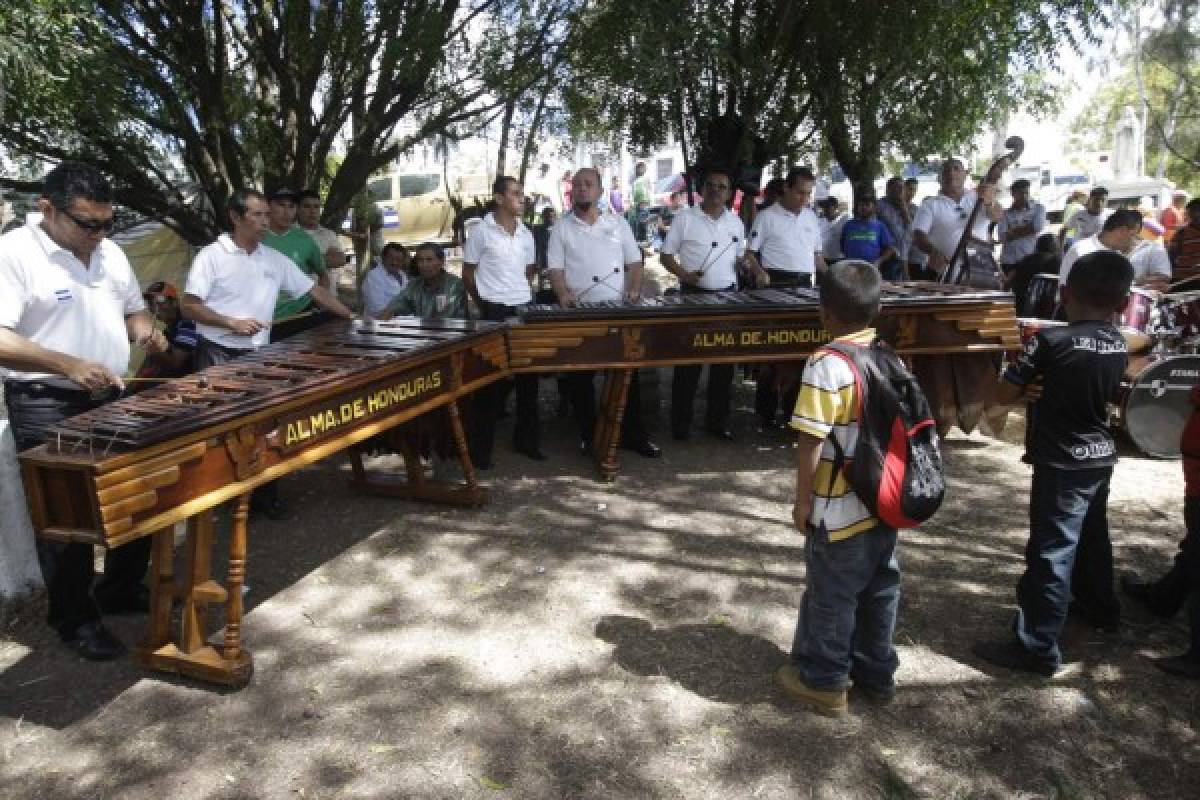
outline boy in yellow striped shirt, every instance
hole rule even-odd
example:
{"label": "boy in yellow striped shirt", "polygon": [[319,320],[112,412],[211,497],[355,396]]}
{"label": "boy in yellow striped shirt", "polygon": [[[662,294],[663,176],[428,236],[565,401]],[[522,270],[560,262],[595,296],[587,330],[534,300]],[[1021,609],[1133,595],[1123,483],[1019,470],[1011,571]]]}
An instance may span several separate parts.
{"label": "boy in yellow striped shirt", "polygon": [[[792,522],[805,536],[807,576],[789,663],[777,670],[776,677],[783,689],[827,717],[846,713],[848,685],[874,703],[887,703],[894,695],[894,674],[899,662],[892,642],[899,596],[899,567],[896,557],[897,532],[881,523],[863,504],[843,474],[834,474],[837,450],[852,458],[859,433],[859,400],[854,371],[842,356],[820,348],[806,365],[791,425],[798,433],[796,493]],[[831,265],[821,281],[821,318],[827,333],[841,344],[866,347],[875,339],[874,321],[880,308],[881,277],[874,266],[864,261],[850,260]]]}

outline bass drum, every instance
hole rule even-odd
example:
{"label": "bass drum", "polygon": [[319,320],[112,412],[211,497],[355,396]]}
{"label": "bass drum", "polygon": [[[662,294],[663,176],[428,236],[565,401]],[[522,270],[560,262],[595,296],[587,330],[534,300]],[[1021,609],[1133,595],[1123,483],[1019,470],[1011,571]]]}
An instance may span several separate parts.
{"label": "bass drum", "polygon": [[1139,360],[1130,364],[1136,371],[1126,384],[1121,404],[1121,425],[1134,445],[1145,454],[1159,458],[1178,458],[1180,454],[1180,438],[1185,424],[1192,411],[1190,397],[1192,389],[1200,380],[1200,356],[1182,355]]}

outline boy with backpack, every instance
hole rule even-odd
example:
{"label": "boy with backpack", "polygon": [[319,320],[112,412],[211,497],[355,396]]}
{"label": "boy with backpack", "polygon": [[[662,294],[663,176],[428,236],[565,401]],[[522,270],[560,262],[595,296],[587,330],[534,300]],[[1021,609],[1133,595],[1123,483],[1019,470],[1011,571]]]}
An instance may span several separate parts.
{"label": "boy with backpack", "polygon": [[[899,662],[892,642],[899,596],[900,569],[896,558],[897,527],[915,524],[908,516],[927,518],[940,502],[943,488],[934,424],[915,381],[887,346],[877,341],[872,324],[880,308],[881,277],[874,266],[861,260],[845,260],[830,266],[820,288],[822,325],[834,341],[818,350],[806,365],[791,425],[799,433],[793,523],[804,534],[807,577],[789,663],[777,670],[775,679],[788,694],[830,717],[846,713],[848,683],[869,701],[886,704],[894,697],[894,674]],[[906,457],[884,461],[890,447]]]}
{"label": "boy with backpack", "polygon": [[[1021,356],[1004,372],[996,398],[1002,403],[1013,403],[1026,396],[1036,396],[1028,410],[1025,460],[1033,465],[1029,508],[1030,534],[1025,553],[1026,568],[1017,585],[1017,613],[1013,623],[1014,636],[1004,641],[979,642],[972,649],[976,656],[996,665],[1052,677],[1062,666],[1059,638],[1069,611],[1100,629],[1114,629],[1121,610],[1114,590],[1112,552],[1106,513],[1109,485],[1116,458],[1115,444],[1108,426],[1107,403],[1115,398],[1127,364],[1127,343],[1109,318],[1126,306],[1134,273],[1130,262],[1117,252],[1104,250],[1082,256],[1071,269],[1063,295],[1069,325],[1041,330],[1027,342]],[[1027,390],[1040,383],[1040,394]]]}

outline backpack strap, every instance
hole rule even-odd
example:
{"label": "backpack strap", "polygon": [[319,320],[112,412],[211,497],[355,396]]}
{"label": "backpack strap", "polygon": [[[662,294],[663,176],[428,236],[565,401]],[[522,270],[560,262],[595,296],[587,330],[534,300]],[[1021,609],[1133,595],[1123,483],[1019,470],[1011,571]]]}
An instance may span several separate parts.
{"label": "backpack strap", "polygon": [[[854,378],[856,398],[856,419],[860,425],[859,435],[862,435],[861,426],[864,408],[864,395],[865,383],[859,361],[860,356],[858,351],[863,346],[847,344],[833,341],[822,347],[820,351],[837,357],[848,365]],[[838,474],[845,470],[846,462],[846,454],[835,436],[831,436],[830,440],[834,448],[835,456],[830,475],[827,497],[831,496],[834,483]]]}

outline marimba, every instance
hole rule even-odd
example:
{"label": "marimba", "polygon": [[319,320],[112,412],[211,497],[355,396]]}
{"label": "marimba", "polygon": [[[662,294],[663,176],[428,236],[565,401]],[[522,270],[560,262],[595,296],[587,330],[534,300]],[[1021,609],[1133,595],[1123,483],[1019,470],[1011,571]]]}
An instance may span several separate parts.
{"label": "marimba", "polygon": [[[523,309],[519,323],[508,330],[510,362],[513,371],[607,370],[593,441],[600,473],[606,480],[616,477],[617,441],[632,369],[684,364],[785,362],[804,357],[829,339],[819,317],[819,293],[814,289],[790,288],[672,295],[629,303],[585,303],[576,308],[532,304]],[[996,376],[996,354],[1021,346],[1011,293],[929,282],[885,283],[878,332],[911,362],[944,429],[955,423],[969,431],[976,425]]]}
{"label": "marimba", "polygon": [[[805,288],[672,296],[633,305],[588,305],[574,309],[530,305],[512,324],[403,318],[375,323],[334,322],[268,346],[242,358],[119,400],[59,424],[49,443],[21,454],[23,478],[36,533],[47,537],[114,547],[146,535],[153,535],[150,632],[137,653],[146,666],[237,686],[249,680],[253,662],[241,643],[242,597],[250,490],[366,440],[431,410],[446,407],[467,483],[457,490],[425,485],[410,464],[408,485],[388,492],[423,499],[480,504],[485,499],[468,457],[456,400],[514,372],[600,369],[608,372],[595,442],[602,477],[615,478],[617,440],[632,368],[694,363],[796,361],[829,339],[820,322],[816,293]],[[887,285],[879,330],[898,350],[939,379],[925,386],[936,409],[939,399],[957,409],[986,394],[995,378],[994,355],[1020,346],[1011,295],[938,284],[910,283]],[[237,498],[225,584],[212,579],[213,507]],[[176,590],[173,569],[173,525],[189,520],[182,589]],[[226,629],[216,642],[206,639],[204,608],[211,603],[225,606]],[[173,632],[170,611],[176,596],[182,601],[182,622]],[[355,476],[359,485],[374,486],[356,459]],[[953,367],[958,362],[978,372],[970,381]]]}
{"label": "marimba", "polygon": [[[509,374],[502,326],[486,322],[399,319],[387,322],[336,322],[270,345],[244,357],[110,403],[57,425],[48,443],[21,454],[23,479],[36,532],[46,537],[115,547],[144,535],[153,535],[150,633],[138,654],[148,666],[224,683],[240,684],[248,680],[253,665],[240,640],[249,494],[256,487],[354,445],[435,408],[447,406],[466,479],[462,500],[481,503],[485,497],[475,481],[455,400]],[[212,508],[237,497],[226,584],[220,585],[209,576],[213,538]],[[172,633],[170,623],[173,597],[173,525],[190,520],[181,630]],[[205,643],[203,606],[214,602],[226,605],[226,623],[222,645]],[[434,488],[417,485],[408,496],[453,500]]]}

